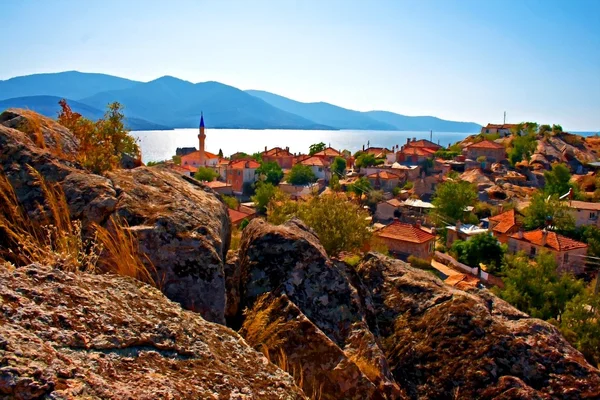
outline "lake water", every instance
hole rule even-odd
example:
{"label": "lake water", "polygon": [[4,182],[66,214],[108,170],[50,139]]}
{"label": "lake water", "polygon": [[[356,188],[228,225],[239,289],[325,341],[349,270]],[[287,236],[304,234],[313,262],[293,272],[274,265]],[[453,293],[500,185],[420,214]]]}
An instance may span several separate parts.
{"label": "lake water", "polygon": [[[355,131],[351,130],[331,131],[307,130],[256,130],[234,129],[206,129],[206,150],[216,154],[221,149],[224,155],[228,156],[239,151],[250,154],[257,152],[264,151],[265,145],[268,149],[278,146],[283,148],[288,147],[292,153],[307,153],[310,145],[316,143],[323,142],[337,149],[348,149],[353,153],[369,143],[373,147],[390,147],[397,144],[401,146],[406,143],[407,138],[430,139],[430,132],[392,131]],[[198,147],[198,128],[162,131],[132,131],[131,135],[137,138],[142,151],[143,162],[169,160],[175,153],[177,147]],[[433,141],[444,146],[464,139],[469,134],[463,133],[441,132],[433,132]]]}

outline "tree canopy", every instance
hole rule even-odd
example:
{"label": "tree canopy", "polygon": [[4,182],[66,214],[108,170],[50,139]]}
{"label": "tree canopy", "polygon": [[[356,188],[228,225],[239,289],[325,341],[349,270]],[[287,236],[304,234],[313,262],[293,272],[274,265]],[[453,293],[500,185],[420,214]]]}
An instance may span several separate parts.
{"label": "tree canopy", "polygon": [[367,178],[365,177],[361,177],[358,179],[353,183],[349,185],[348,184],[347,190],[352,193],[356,194],[358,196],[367,195],[372,189],[371,185]]}
{"label": "tree canopy", "polygon": [[565,202],[559,200],[557,195],[551,196],[547,196],[543,193],[539,192],[532,196],[530,204],[524,211],[525,216],[524,221],[524,225],[525,229],[530,230],[540,228],[549,225],[553,226],[556,230],[567,231],[574,229],[575,223],[570,211]]}
{"label": "tree canopy", "polygon": [[271,183],[263,182],[257,182],[255,186],[255,194],[251,198],[255,205],[258,212],[262,214],[266,212],[268,204],[276,195],[280,195],[281,191]]}
{"label": "tree canopy", "polygon": [[368,214],[358,204],[351,202],[342,195],[313,196],[308,202],[282,201],[270,204],[268,220],[272,223],[280,224],[295,216],[303,221],[316,232],[322,245],[329,255],[337,255],[342,251],[353,251],[361,248],[369,241],[371,234],[369,229]]}
{"label": "tree canopy", "polygon": [[287,178],[287,182],[296,185],[305,185],[311,183],[316,182],[317,178],[311,168],[311,167],[300,164],[295,164],[292,168]]}
{"label": "tree canopy", "polygon": [[283,171],[277,162],[273,161],[269,162],[262,162],[259,168],[257,168],[256,172],[265,182],[270,183],[274,185],[278,185],[283,178]]}
{"label": "tree canopy", "polygon": [[359,168],[361,168],[378,165],[382,164],[385,161],[376,159],[374,155],[366,153],[359,154],[355,161],[355,165]]}
{"label": "tree canopy", "polygon": [[537,146],[537,140],[536,133],[533,131],[523,134],[522,136],[517,134],[513,139],[511,143],[511,148],[508,152],[508,158],[511,164],[513,165],[524,160],[529,160],[531,156],[535,151]]}
{"label": "tree canopy", "polygon": [[474,185],[465,181],[449,181],[439,184],[434,195],[433,203],[436,207],[436,211],[440,216],[448,218],[453,221],[460,220],[463,218],[466,207],[474,205],[478,198],[478,195]]}
{"label": "tree canopy", "polygon": [[326,144],[322,142],[314,144],[313,144],[309,146],[309,155],[311,155],[311,156],[321,151],[325,150],[326,146]]}
{"label": "tree canopy", "polygon": [[561,163],[557,163],[552,165],[551,171],[545,171],[544,174],[545,183],[544,188],[545,195],[556,195],[561,196],[567,193],[572,189],[577,190],[576,186],[571,184],[571,174],[568,167]]}
{"label": "tree canopy", "polygon": [[505,250],[495,237],[486,233],[473,236],[470,240],[466,241],[457,240],[453,243],[451,252],[454,253],[459,261],[472,267],[479,267],[480,263],[485,264],[489,273],[498,273],[501,269]]}
{"label": "tree canopy", "polygon": [[346,169],[346,161],[344,158],[340,157],[335,157],[331,165],[331,168],[332,174],[337,176],[338,177],[343,177]]}
{"label": "tree canopy", "polygon": [[212,169],[207,167],[199,167],[194,175],[194,178],[200,181],[210,182],[214,180],[218,175],[219,174]]}

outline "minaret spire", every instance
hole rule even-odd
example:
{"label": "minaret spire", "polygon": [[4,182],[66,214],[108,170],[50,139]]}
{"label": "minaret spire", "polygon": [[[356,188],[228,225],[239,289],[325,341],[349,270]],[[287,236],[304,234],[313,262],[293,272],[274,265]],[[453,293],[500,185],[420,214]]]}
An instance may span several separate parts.
{"label": "minaret spire", "polygon": [[206,136],[205,131],[205,126],[203,117],[203,113],[201,110],[201,117],[199,127],[199,132],[198,136],[199,140],[199,160],[201,165],[206,165],[205,146],[205,140]]}

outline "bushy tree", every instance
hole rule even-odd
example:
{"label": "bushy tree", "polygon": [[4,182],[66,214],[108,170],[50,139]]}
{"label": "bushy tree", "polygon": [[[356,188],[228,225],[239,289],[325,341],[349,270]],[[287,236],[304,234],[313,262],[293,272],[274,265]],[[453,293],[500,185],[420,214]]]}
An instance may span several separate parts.
{"label": "bushy tree", "polygon": [[347,187],[348,192],[354,193],[358,196],[367,195],[372,189],[371,185],[367,178],[363,177],[361,177]]}
{"label": "bushy tree", "polygon": [[344,158],[340,157],[336,157],[333,161],[331,165],[331,167],[332,175],[336,175],[338,177],[343,177],[345,173],[346,167],[346,161]]}
{"label": "bushy tree", "polygon": [[337,175],[333,174],[330,180],[329,185],[330,188],[335,191],[340,191],[341,189],[340,181]]}
{"label": "bushy tree", "polygon": [[311,183],[316,182],[317,178],[311,168],[311,167],[300,164],[295,164],[292,168],[287,178],[287,182],[296,185],[305,185]]}
{"label": "bushy tree", "polygon": [[505,268],[504,288],[497,291],[500,296],[520,310],[534,317],[546,320],[553,319],[559,319],[565,310],[568,302],[576,296],[582,293],[584,288],[583,282],[568,274],[558,274],[556,270],[557,266],[554,255],[542,250],[533,263],[525,254],[519,254],[507,257],[507,262]]}
{"label": "bushy tree", "polygon": [[372,214],[376,213],[377,205],[379,202],[383,201],[384,197],[384,195],[383,191],[379,190],[372,190],[367,194],[366,204],[369,208]]}
{"label": "bushy tree", "polygon": [[226,195],[224,195],[222,196],[223,200],[228,207],[228,208],[236,210],[238,208],[239,204],[239,203],[235,197]]}
{"label": "bushy tree", "polygon": [[122,156],[128,155],[139,159],[139,148],[135,140],[124,127],[124,115],[122,111],[123,107],[117,102],[109,104],[103,118],[95,122],[83,117],[78,113],[74,112],[63,98],[59,103],[61,110],[58,114],[58,122],[70,130],[80,142],[80,148],[76,157],[83,167],[95,173],[101,173],[118,167]]}
{"label": "bushy tree", "polygon": [[255,194],[251,198],[255,205],[258,212],[262,214],[266,212],[269,202],[278,194],[279,190],[273,184],[264,182],[257,182],[255,186]]}
{"label": "bushy tree", "polygon": [[573,298],[567,305],[565,310],[561,317],[560,326],[561,331],[567,340],[568,340],[579,350],[580,350],[589,362],[596,366],[600,365],[600,294],[594,293],[592,287],[590,287]]}
{"label": "bushy tree", "polygon": [[570,189],[576,190],[577,188],[571,184],[571,174],[568,167],[561,163],[552,164],[552,170],[544,172],[545,185],[544,186],[544,191],[546,195],[556,195],[561,196],[569,192]]}
{"label": "bushy tree", "polygon": [[208,167],[199,167],[194,175],[194,178],[200,181],[210,182],[214,180],[218,175],[219,174],[212,169]]}
{"label": "bushy tree", "polygon": [[369,229],[368,214],[357,204],[349,201],[342,195],[330,195],[326,196],[314,196],[308,201],[304,202],[286,201],[278,202],[269,207],[269,221],[273,223],[281,223],[295,216],[303,221],[316,232],[322,245],[329,255],[337,255],[342,251],[353,251],[359,249],[369,241],[371,234]]}
{"label": "bushy tree", "polygon": [[550,225],[561,231],[569,231],[574,229],[575,223],[574,219],[565,203],[559,200],[557,195],[547,196],[543,193],[538,192],[532,196],[529,206],[524,211],[525,216],[524,221],[524,227],[528,230],[539,228]]}
{"label": "bushy tree", "polygon": [[317,153],[326,149],[326,144],[322,142],[314,144],[313,144],[309,146],[309,155],[311,155],[311,156]]}
{"label": "bushy tree", "polygon": [[474,205],[478,198],[478,195],[474,185],[465,181],[447,181],[437,186],[433,201],[436,208],[436,213],[443,217],[454,221],[462,219],[466,207]]}
{"label": "bushy tree", "polygon": [[505,251],[504,247],[501,245],[495,237],[486,233],[473,236],[470,240],[466,241],[457,240],[452,244],[451,252],[455,254],[459,261],[472,267],[479,267],[480,263],[487,265],[487,271],[491,273],[497,273],[501,271],[502,263]]}
{"label": "bushy tree", "polygon": [[262,162],[259,168],[257,168],[256,172],[265,182],[270,183],[274,185],[278,185],[283,178],[283,171],[277,162],[272,161],[270,162]]}
{"label": "bushy tree", "polygon": [[359,168],[363,168],[366,167],[379,165],[383,163],[385,161],[376,159],[374,155],[366,153],[362,153],[356,158],[355,162],[355,166]]}
{"label": "bushy tree", "polygon": [[537,146],[537,138],[535,132],[530,132],[520,136],[521,135],[516,135],[511,143],[512,147],[508,152],[508,158],[511,164],[514,165],[519,162],[525,160],[529,160],[531,156],[535,151]]}

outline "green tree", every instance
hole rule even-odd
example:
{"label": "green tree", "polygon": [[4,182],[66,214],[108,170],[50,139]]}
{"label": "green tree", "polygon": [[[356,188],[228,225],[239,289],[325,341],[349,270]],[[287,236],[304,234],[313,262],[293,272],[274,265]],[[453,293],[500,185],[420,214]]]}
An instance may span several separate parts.
{"label": "green tree", "polygon": [[343,177],[345,173],[346,167],[346,161],[344,158],[340,157],[335,157],[335,158],[332,163],[331,166],[332,175],[336,175],[338,177]]}
{"label": "green tree", "polygon": [[512,147],[508,152],[508,157],[511,164],[513,165],[524,160],[529,160],[531,156],[535,151],[537,146],[537,138],[535,132],[529,132],[521,136],[517,134],[511,143]]}
{"label": "green tree", "polygon": [[263,180],[274,185],[278,185],[283,178],[283,171],[277,162],[272,161],[270,162],[262,162],[260,167],[255,171],[260,176],[262,181]]}
{"label": "green tree", "polygon": [[326,146],[326,144],[322,142],[314,144],[313,144],[309,146],[309,155],[311,155],[311,156],[321,151],[325,150]]}
{"label": "green tree", "polygon": [[379,190],[371,190],[370,192],[369,190],[367,197],[366,204],[369,208],[372,214],[376,213],[377,205],[379,202],[383,201],[384,197],[384,195],[383,191]]}
{"label": "green tree", "polygon": [[247,225],[249,224],[249,220],[246,218],[244,218],[241,222],[239,228],[240,226],[240,230],[244,230]]}
{"label": "green tree", "polygon": [[231,160],[243,159],[244,158],[249,157],[251,156],[246,153],[243,152],[239,152],[231,156]]}
{"label": "green tree", "polygon": [[258,212],[264,214],[266,211],[270,201],[278,194],[279,189],[274,186],[273,184],[264,182],[257,182],[255,186],[255,194],[251,198],[255,205]]}
{"label": "green tree", "polygon": [[561,163],[552,164],[552,170],[544,172],[545,183],[544,188],[545,195],[556,195],[561,196],[569,192],[570,189],[576,190],[576,186],[571,184],[571,174],[568,167]]}
{"label": "green tree", "polygon": [[555,133],[562,133],[563,131],[563,130],[562,126],[557,124],[553,124],[552,127],[552,132]]}
{"label": "green tree", "polygon": [[457,255],[458,261],[473,267],[479,267],[480,263],[487,265],[487,271],[493,273],[497,273],[501,271],[502,263],[505,251],[504,247],[501,245],[495,237],[486,233],[473,236],[470,240],[466,241],[457,240],[453,243],[451,252]]}
{"label": "green tree", "polygon": [[436,213],[453,221],[461,220],[464,214],[466,207],[474,205],[477,200],[478,196],[475,186],[468,182],[464,181],[449,181],[439,184],[434,195],[433,203],[436,208]]}
{"label": "green tree", "polygon": [[287,182],[296,185],[304,185],[315,182],[317,178],[311,168],[311,167],[300,164],[295,164],[292,168],[287,178]]}
{"label": "green tree", "polygon": [[223,153],[222,149],[219,149],[218,156],[220,159],[224,157],[223,154]]}
{"label": "green tree", "polygon": [[213,169],[206,167],[199,167],[194,175],[194,178],[200,181],[210,182],[214,180],[218,175]]}
{"label": "green tree", "polygon": [[268,220],[272,223],[282,223],[295,216],[303,221],[317,233],[321,243],[328,254],[335,256],[344,251],[350,252],[361,248],[370,241],[371,233],[369,229],[368,214],[358,204],[348,201],[343,195],[330,195],[328,196],[313,196],[308,202],[296,202],[289,200],[270,205]]}
{"label": "green tree", "polygon": [[223,195],[222,198],[225,203],[228,207],[228,208],[236,210],[238,208],[239,204],[239,203],[235,197],[226,195]]}
{"label": "green tree", "polygon": [[251,157],[256,161],[260,163],[262,162],[262,153],[258,152],[254,152]]}
{"label": "green tree", "polygon": [[551,132],[552,130],[551,126],[546,124],[542,124],[544,125],[540,125],[539,128],[538,133],[541,135],[545,134],[547,132]]}
{"label": "green tree", "polygon": [[598,366],[600,362],[600,295],[594,293],[592,287],[590,287],[573,298],[567,305],[565,310],[561,317],[560,326],[561,331],[567,340],[573,344],[586,358],[593,365]]}
{"label": "green tree", "polygon": [[529,206],[524,211],[525,216],[524,221],[524,227],[528,230],[539,228],[550,225],[561,231],[569,231],[574,230],[575,222],[570,210],[564,202],[559,200],[557,195],[547,197],[544,193],[538,192],[532,196]]}
{"label": "green tree", "polygon": [[568,302],[583,291],[584,287],[583,282],[568,274],[558,274],[556,270],[556,262],[553,254],[542,250],[533,263],[523,252],[507,258],[505,269],[504,288],[497,291],[500,296],[520,310],[534,317],[546,320],[553,319],[559,319],[565,310]]}
{"label": "green tree", "polygon": [[367,178],[363,177],[358,178],[353,184],[348,185],[347,190],[352,193],[356,194],[358,196],[367,195],[372,189],[371,185]]}
{"label": "green tree", "polygon": [[341,190],[341,186],[339,182],[339,179],[337,175],[333,174],[331,180],[330,178],[329,186],[332,190],[336,191],[340,191]]}
{"label": "green tree", "polygon": [[355,166],[359,168],[363,168],[366,167],[379,165],[383,163],[383,160],[380,160],[376,159],[374,155],[366,153],[362,153],[356,158],[355,162]]}

